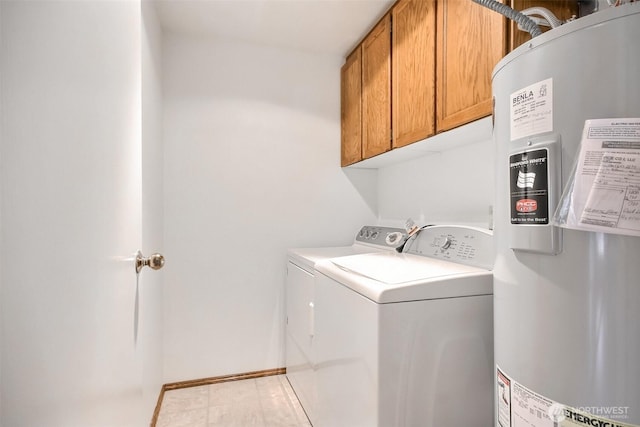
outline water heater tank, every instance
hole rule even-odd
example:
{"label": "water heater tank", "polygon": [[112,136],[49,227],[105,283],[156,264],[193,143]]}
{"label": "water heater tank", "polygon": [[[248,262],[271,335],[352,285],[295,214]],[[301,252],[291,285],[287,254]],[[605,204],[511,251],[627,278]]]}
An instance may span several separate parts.
{"label": "water heater tank", "polygon": [[[495,68],[493,77],[496,198],[494,208],[496,259],[494,271],[495,380],[496,427],[606,426],[640,425],[640,237],[556,227],[552,219],[562,192],[570,178],[580,149],[583,129],[587,120],[640,117],[640,1],[588,15],[539,36],[510,53]],[[540,184],[536,198],[512,200],[515,187],[534,185]],[[531,172],[523,173],[518,167],[523,161],[533,166]]]}

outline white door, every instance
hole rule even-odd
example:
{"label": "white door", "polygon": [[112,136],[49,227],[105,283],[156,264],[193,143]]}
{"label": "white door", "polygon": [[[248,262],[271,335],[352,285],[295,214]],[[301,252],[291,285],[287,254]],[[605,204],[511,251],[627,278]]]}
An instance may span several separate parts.
{"label": "white door", "polygon": [[139,2],[1,1],[0,8],[2,52],[2,136],[0,154],[2,193],[2,248],[1,425],[16,427],[25,426],[147,426],[152,415],[143,403],[143,376],[154,356],[149,335],[155,327],[144,317],[153,310],[146,303],[145,270],[137,285],[132,256],[142,245],[141,15]]}

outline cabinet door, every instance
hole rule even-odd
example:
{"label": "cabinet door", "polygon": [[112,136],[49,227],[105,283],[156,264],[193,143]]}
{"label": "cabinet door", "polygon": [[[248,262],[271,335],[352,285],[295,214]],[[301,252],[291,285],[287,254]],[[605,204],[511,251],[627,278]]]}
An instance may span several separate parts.
{"label": "cabinet door", "polygon": [[[579,14],[578,3],[574,0],[547,0],[541,5],[549,10],[559,19],[563,21]],[[530,33],[518,29],[518,25],[514,21],[510,21],[510,51],[531,39]],[[511,7],[516,10],[521,11],[534,6],[541,6],[540,0],[511,0]],[[540,27],[545,33],[550,27]]]}
{"label": "cabinet door", "polygon": [[362,70],[361,49],[359,47],[348,57],[341,70],[341,164],[343,167],[362,160],[362,105],[361,101],[362,93]]}
{"label": "cabinet door", "polygon": [[388,13],[365,39],[362,44],[363,122],[363,141],[362,146],[364,159],[383,153],[391,149],[391,110],[390,53],[391,43],[390,39],[391,17]]}
{"label": "cabinet door", "polygon": [[400,0],[392,10],[393,29],[392,34],[392,115],[393,148],[401,147],[433,135],[435,131],[435,36],[436,15],[435,0]]}
{"label": "cabinet door", "polygon": [[506,19],[500,14],[471,1],[455,1],[439,0],[438,5],[437,61],[437,132],[447,130],[491,114],[492,106],[491,78],[493,69],[506,52]]}

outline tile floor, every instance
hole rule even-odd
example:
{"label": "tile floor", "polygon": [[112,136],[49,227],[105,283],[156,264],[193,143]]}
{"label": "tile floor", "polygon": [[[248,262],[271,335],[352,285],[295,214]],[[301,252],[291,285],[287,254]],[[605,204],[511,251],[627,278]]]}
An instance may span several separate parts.
{"label": "tile floor", "polygon": [[157,421],[156,427],[215,427],[219,426],[230,427],[312,427],[305,414],[285,375],[274,375],[265,377],[173,390],[165,392]]}

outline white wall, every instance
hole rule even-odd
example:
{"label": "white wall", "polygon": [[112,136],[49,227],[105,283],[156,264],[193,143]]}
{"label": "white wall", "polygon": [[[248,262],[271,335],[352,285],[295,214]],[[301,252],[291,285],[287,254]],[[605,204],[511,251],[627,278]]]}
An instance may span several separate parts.
{"label": "white wall", "polygon": [[2,50],[0,54],[2,73],[1,215],[3,235],[0,250],[2,325],[1,341],[2,401],[2,426],[15,426],[147,426],[152,414],[142,407],[143,368],[152,352],[139,347],[145,343],[143,332],[149,329],[143,277],[138,296],[132,256],[141,243],[141,15],[139,2],[1,1]]}
{"label": "white wall", "polygon": [[339,72],[343,58],[224,41],[165,34],[163,51],[165,147],[165,244],[167,260],[165,278],[165,379],[173,381],[283,367],[283,293],[287,247],[349,244],[361,224],[376,222],[376,171],[342,171],[339,167],[340,114],[339,97]]}
{"label": "white wall", "polygon": [[378,205],[380,218],[387,222],[412,217],[418,224],[445,223],[460,223],[489,228],[490,219],[489,208],[494,199],[494,149],[492,140],[488,140],[414,159],[379,169]]}

